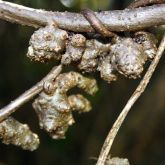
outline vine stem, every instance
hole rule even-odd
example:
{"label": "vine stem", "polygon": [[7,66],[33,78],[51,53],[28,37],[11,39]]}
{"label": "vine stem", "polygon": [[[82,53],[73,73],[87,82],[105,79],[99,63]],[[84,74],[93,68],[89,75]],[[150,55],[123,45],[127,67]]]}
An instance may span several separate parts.
{"label": "vine stem", "polygon": [[[36,9],[31,8],[16,4],[9,2],[7,2],[0,0],[0,19],[2,19],[6,20],[10,22],[17,23],[25,25],[32,26],[36,28],[47,25],[53,21],[57,24],[59,28],[71,31],[78,32],[95,32],[95,31],[90,24],[85,18],[82,14],[77,13],[65,12],[55,12]],[[136,9],[129,9],[109,11],[95,12],[96,17],[100,20],[101,20],[103,24],[108,30],[113,31],[135,31],[149,27],[165,24],[165,4],[159,4],[161,5],[156,5],[138,8]]]}
{"label": "vine stem", "polygon": [[107,159],[112,146],[114,140],[122,124],[128,113],[131,109],[132,106],[134,105],[138,98],[139,98],[146,88],[153,74],[164,51],[165,47],[165,35],[164,33],[162,40],[160,44],[156,55],[154,59],[150,65],[148,69],[143,78],[134,92],[123,109],[122,111],[113,125],[102,147],[98,160],[96,165],[105,165],[105,162]]}
{"label": "vine stem", "polygon": [[137,0],[139,1],[135,1],[130,4],[127,8],[130,8],[131,9],[140,7],[154,4],[161,4],[165,3],[165,0]]}
{"label": "vine stem", "polygon": [[44,82],[48,79],[51,78],[55,79],[61,72],[62,70],[62,65],[57,66],[53,67],[51,71],[39,82],[31,88],[30,89],[26,91],[16,99],[10,103],[6,106],[1,109],[0,110],[0,122],[1,122],[14,112],[20,107],[24,104],[30,100],[36,95],[42,91]]}

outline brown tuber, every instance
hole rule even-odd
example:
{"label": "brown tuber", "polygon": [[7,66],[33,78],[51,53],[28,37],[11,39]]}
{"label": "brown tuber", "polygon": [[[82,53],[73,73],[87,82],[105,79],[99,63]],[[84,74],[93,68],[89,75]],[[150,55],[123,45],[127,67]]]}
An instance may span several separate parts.
{"label": "brown tuber", "polygon": [[61,52],[62,54],[65,48],[65,43],[68,36],[67,32],[63,30],[57,28],[53,25],[51,25],[41,28],[34,33],[31,37],[30,41],[27,55],[30,59],[35,61],[46,62],[52,59],[54,59],[59,60],[61,57]]}
{"label": "brown tuber", "polygon": [[[89,101],[81,95],[72,95],[68,97],[67,95],[67,91],[74,87],[78,86],[77,87],[82,89],[89,94],[92,95],[96,93],[98,89],[97,86],[95,79],[87,78],[78,73],[74,72],[68,72],[70,73],[65,73],[61,74],[57,77],[55,81],[49,80],[46,83],[45,81],[44,90],[35,101],[34,100],[33,106],[39,118],[40,127],[44,129],[50,134],[53,139],[58,139],[65,138],[65,134],[68,129],[68,127],[74,123],[74,120],[72,115],[72,111],[85,112],[89,112],[87,111],[91,110],[91,105]],[[50,85],[45,85],[48,83]]]}
{"label": "brown tuber", "polygon": [[23,124],[14,119],[15,118],[10,117],[9,118],[0,123],[0,139],[2,139],[2,142],[6,144],[12,144],[16,146],[18,146],[25,150],[29,150],[32,151],[37,149],[39,145],[40,142],[37,134],[34,134],[29,128],[27,124]]}

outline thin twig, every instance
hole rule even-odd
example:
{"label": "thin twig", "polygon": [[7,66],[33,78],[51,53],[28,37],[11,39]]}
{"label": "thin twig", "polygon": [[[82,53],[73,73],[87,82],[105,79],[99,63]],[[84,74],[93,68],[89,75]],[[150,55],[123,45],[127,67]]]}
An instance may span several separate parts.
{"label": "thin twig", "polygon": [[104,165],[107,158],[109,154],[111,147],[116,136],[118,132],[118,131],[131,108],[144,91],[150,80],[160,59],[164,51],[165,47],[165,33],[160,44],[156,55],[154,59],[150,65],[146,73],[138,86],[133,94],[130,98],[122,111],[113,125],[104,143],[101,151],[96,165]]}
{"label": "thin twig", "polygon": [[107,29],[102,23],[101,20],[98,19],[93,11],[89,9],[83,9],[81,12],[83,15],[88,21],[91,25],[96,31],[97,32],[101,34],[102,36],[107,37],[116,37],[116,34],[112,32],[111,32],[108,30]]}
{"label": "thin twig", "polygon": [[[61,28],[67,30],[78,32],[94,32],[95,30],[91,27],[90,23],[86,20],[82,14],[66,12],[54,12],[35,9],[30,8],[15,4],[14,3],[6,2],[0,0],[0,18],[8,21],[30,26],[36,27],[36,28],[47,25],[48,24],[53,21],[56,22],[60,29]],[[161,25],[165,24],[165,4],[160,4],[162,5],[156,5],[134,9],[130,9],[110,11],[97,12],[95,13],[99,20],[101,20],[103,24],[108,30],[113,31],[134,31],[157,25]]]}
{"label": "thin twig", "polygon": [[140,7],[145,6],[151,5],[154,4],[161,4],[165,3],[165,0],[138,0],[133,2],[127,7],[127,8],[131,9]]}
{"label": "thin twig", "polygon": [[45,81],[46,80],[50,78],[50,77],[55,78],[59,75],[62,70],[62,65],[60,65],[58,66],[53,68],[50,72],[50,73],[34,86],[28,90],[26,91],[16,99],[6,106],[1,109],[0,110],[0,122],[7,118],[10,114],[16,111],[17,109],[30,100],[36,95],[41,92],[43,88],[43,84]]}

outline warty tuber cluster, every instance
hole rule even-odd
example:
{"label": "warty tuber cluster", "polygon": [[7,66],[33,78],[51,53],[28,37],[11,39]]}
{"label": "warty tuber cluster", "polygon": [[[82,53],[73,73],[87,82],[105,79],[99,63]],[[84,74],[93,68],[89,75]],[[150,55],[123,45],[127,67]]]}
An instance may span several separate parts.
{"label": "warty tuber cluster", "polygon": [[130,37],[121,37],[119,36],[112,40],[94,35],[76,34],[64,31],[60,29],[53,25],[48,25],[48,26],[41,28],[34,33],[31,38],[29,47],[27,55],[31,60],[43,62],[47,62],[52,59],[61,60],[61,64],[66,65],[73,63],[75,63],[80,70],[84,72],[91,72],[100,71],[101,78],[105,80],[109,83],[116,80],[119,73],[129,78],[138,78],[142,72],[145,62],[149,59],[151,59],[155,56],[157,48],[156,47],[156,41],[155,36],[147,32],[138,32],[134,34],[132,38]]}

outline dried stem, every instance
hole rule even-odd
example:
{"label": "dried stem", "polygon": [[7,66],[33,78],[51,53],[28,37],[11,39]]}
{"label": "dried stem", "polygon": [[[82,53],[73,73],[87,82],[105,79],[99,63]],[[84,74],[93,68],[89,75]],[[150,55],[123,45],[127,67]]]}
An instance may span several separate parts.
{"label": "dried stem", "polygon": [[46,80],[50,78],[50,77],[55,78],[57,77],[62,70],[62,65],[60,65],[58,66],[53,68],[50,72],[50,73],[34,86],[28,90],[26,91],[16,99],[6,106],[1,109],[0,110],[0,122],[7,118],[10,114],[14,112],[20,107],[31,99],[36,95],[41,92],[43,88],[43,84],[45,81]]}
{"label": "dried stem", "polygon": [[[95,31],[90,24],[83,16],[83,15],[77,13],[63,12],[54,12],[35,9],[30,8],[4,1],[0,0],[0,18],[8,21],[30,26],[36,27],[44,26],[48,24],[53,21],[56,22],[60,29],[61,28],[67,30],[78,32],[93,32]],[[142,29],[153,26],[165,24],[165,4],[160,4],[162,5],[155,5],[147,7],[144,7],[136,9],[130,9],[111,11],[105,11],[97,13],[98,12],[95,13],[99,20],[101,20],[103,24],[108,30],[113,31],[133,31]]]}
{"label": "dried stem", "polygon": [[140,7],[154,4],[161,4],[165,3],[165,0],[138,0],[133,2],[127,7],[131,9]]}
{"label": "dried stem", "polygon": [[97,165],[104,165],[109,153],[114,140],[118,132],[118,131],[131,108],[144,91],[150,80],[160,59],[164,51],[165,47],[165,33],[163,37],[163,38],[160,44],[156,55],[154,59],[148,69],[146,73],[138,86],[133,94],[130,98],[122,111],[113,125],[104,143],[100,154],[98,160]]}

